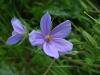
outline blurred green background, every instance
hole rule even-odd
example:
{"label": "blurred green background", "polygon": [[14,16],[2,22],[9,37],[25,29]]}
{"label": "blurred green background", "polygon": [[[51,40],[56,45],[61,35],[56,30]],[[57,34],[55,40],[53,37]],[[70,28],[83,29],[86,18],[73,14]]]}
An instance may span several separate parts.
{"label": "blurred green background", "polygon": [[[0,0],[0,75],[100,75],[100,1],[98,0]],[[30,43],[29,43],[27,38],[22,44],[18,45],[17,44],[15,45],[9,46],[5,44],[6,41],[9,36],[10,36],[13,29],[12,30],[11,21],[10,23],[11,18],[15,16],[19,18],[22,21],[29,31],[29,32],[32,31],[33,27],[35,29],[39,29],[39,23],[41,16],[47,11],[48,11],[52,17],[53,23],[54,26],[67,19],[72,21],[72,31],[70,34],[66,39],[69,39],[74,45],[73,52],[62,57],[61,57],[53,63],[54,64],[50,67],[51,62],[52,64],[53,59],[45,55],[40,48],[36,47],[32,47]],[[50,68],[47,73],[48,74],[44,74],[47,70],[49,66]]]}

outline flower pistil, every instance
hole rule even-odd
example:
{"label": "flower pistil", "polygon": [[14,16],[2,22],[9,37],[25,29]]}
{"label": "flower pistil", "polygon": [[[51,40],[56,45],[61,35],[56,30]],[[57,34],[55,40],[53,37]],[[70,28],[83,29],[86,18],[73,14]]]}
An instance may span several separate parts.
{"label": "flower pistil", "polygon": [[53,37],[51,36],[53,35],[48,34],[43,37],[48,41],[51,41]]}

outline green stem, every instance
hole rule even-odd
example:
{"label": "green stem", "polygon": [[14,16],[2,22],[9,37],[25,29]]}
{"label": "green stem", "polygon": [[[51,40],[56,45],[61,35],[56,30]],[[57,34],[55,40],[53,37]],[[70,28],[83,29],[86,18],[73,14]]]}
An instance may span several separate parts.
{"label": "green stem", "polygon": [[94,21],[99,24],[100,24],[100,22],[99,22],[96,20],[86,12],[84,10],[84,14],[85,14]]}
{"label": "green stem", "polygon": [[66,60],[75,64],[87,66],[89,67],[100,68],[100,65],[98,64],[88,64],[82,61],[74,60],[70,57],[64,57],[65,60],[66,58]]}
{"label": "green stem", "polygon": [[43,75],[47,75],[53,65],[55,61],[55,59],[53,59],[53,60],[50,64],[46,70],[43,74]]}
{"label": "green stem", "polygon": [[100,11],[90,0],[86,0],[89,5],[98,12],[100,13]]}

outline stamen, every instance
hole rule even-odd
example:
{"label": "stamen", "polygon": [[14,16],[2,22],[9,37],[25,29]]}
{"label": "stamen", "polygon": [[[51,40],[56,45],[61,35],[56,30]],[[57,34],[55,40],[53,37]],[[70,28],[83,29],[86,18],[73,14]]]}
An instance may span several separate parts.
{"label": "stamen", "polygon": [[45,38],[46,39],[49,41],[53,38],[52,37],[51,35],[46,35]]}

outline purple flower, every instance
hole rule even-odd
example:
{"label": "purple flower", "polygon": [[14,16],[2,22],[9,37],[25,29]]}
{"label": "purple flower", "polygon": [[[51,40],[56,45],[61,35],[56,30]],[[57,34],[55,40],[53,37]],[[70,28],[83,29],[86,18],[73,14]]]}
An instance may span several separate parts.
{"label": "purple flower", "polygon": [[45,53],[49,56],[56,58],[58,58],[60,53],[65,53],[71,50],[72,50],[73,46],[74,45],[70,42],[62,38],[65,38],[67,35],[68,37],[68,35],[71,31],[71,22],[68,20],[67,20],[63,22],[57,26],[52,30],[51,31],[51,27],[52,23],[51,18],[48,12],[47,13],[43,15],[41,19],[40,24],[41,31],[37,31],[33,30],[29,35],[29,40],[33,46],[42,46]]}
{"label": "purple flower", "polygon": [[6,43],[10,45],[14,44],[21,40],[22,38],[23,40],[24,35],[23,35],[25,32],[25,30],[21,22],[20,23],[20,19],[19,21],[18,19],[14,17],[13,19],[12,17],[11,23],[13,27],[13,29],[12,36],[9,37]]}

